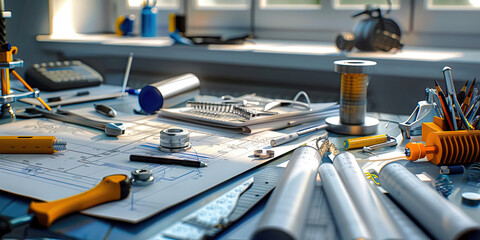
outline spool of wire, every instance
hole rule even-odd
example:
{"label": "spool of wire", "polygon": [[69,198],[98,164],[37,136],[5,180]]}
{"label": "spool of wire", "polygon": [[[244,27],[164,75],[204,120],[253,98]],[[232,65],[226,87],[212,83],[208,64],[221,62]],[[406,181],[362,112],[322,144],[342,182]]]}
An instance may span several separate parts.
{"label": "spool of wire", "polygon": [[340,61],[335,61],[335,72],[341,72],[340,109],[339,116],[335,117],[327,118],[326,122],[329,126],[328,130],[341,134],[356,135],[366,135],[376,133],[379,121],[376,118],[366,117],[367,95],[367,87],[369,79],[368,74],[372,72],[377,62],[360,60],[342,60]]}

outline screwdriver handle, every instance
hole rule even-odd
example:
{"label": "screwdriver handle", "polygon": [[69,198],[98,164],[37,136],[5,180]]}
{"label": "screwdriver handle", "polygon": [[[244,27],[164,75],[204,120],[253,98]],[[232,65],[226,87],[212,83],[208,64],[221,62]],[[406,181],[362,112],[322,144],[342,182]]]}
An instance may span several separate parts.
{"label": "screwdriver handle", "polygon": [[97,185],[93,188],[85,192],[69,197],[49,202],[32,202],[29,208],[28,212],[34,214],[37,221],[41,226],[48,227],[57,219],[68,214],[79,211],[104,203],[125,198],[129,195],[131,184],[129,177],[127,175],[120,174],[116,175],[107,176]]}

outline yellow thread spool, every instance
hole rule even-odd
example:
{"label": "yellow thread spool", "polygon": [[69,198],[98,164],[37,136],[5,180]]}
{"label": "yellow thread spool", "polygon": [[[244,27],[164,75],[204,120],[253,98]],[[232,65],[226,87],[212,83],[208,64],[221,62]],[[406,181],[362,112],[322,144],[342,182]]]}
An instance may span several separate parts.
{"label": "yellow thread spool", "polygon": [[356,135],[368,135],[376,132],[379,121],[376,118],[366,117],[367,95],[367,87],[369,79],[368,74],[372,72],[377,62],[360,60],[342,60],[340,61],[335,61],[335,71],[341,73],[340,111],[338,117],[327,118],[326,121],[329,126],[328,130],[341,134]]}

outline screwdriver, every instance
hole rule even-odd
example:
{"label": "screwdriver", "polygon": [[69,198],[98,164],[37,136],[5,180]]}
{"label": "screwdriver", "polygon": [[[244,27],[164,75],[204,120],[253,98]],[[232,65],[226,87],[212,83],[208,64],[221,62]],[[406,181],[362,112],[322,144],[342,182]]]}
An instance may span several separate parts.
{"label": "screwdriver", "polygon": [[15,227],[32,221],[43,227],[49,227],[55,220],[71,213],[77,212],[103,203],[123,199],[129,195],[131,187],[131,183],[129,177],[123,174],[105,176],[102,181],[93,188],[85,192],[65,198],[49,202],[32,202],[28,210],[29,214],[12,219],[0,218],[0,237],[9,232]]}

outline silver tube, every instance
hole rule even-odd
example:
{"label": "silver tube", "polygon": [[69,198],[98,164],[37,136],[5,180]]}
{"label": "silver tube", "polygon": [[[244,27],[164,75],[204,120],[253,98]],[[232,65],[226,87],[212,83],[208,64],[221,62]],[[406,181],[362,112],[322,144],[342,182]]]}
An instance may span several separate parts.
{"label": "silver tube", "polygon": [[181,94],[190,92],[196,90],[200,89],[200,80],[193,74],[189,73],[167,79],[159,82],[153,83],[142,88],[139,97],[139,103],[141,108],[147,113],[152,114],[159,110],[163,107],[165,100],[169,99]]}
{"label": "silver tube", "polygon": [[338,155],[334,158],[333,163],[347,189],[354,200],[357,208],[362,216],[372,235],[373,239],[401,239],[402,236],[389,213],[370,187],[368,183],[365,175],[360,168],[353,155],[347,151]]}
{"label": "silver tube", "polygon": [[440,195],[432,188],[422,182],[413,174],[403,166],[397,163],[392,163],[385,166],[380,172],[379,177],[382,185],[397,202],[427,231],[436,239],[480,239],[480,224],[477,223],[467,215],[459,208]]}
{"label": "silver tube", "polygon": [[332,212],[332,215],[343,239],[347,240],[360,239],[372,239],[371,235],[365,223],[361,217],[360,214],[355,206],[353,201],[335,168],[331,163],[322,163],[318,169],[321,180],[322,187],[325,192],[325,195]]}
{"label": "silver tube", "polygon": [[267,205],[252,239],[256,240],[265,239],[287,240],[296,239],[301,239],[310,204],[315,187],[316,176],[318,167],[321,161],[321,156],[315,148],[305,146],[296,149],[292,155],[280,183],[274,191]]}

